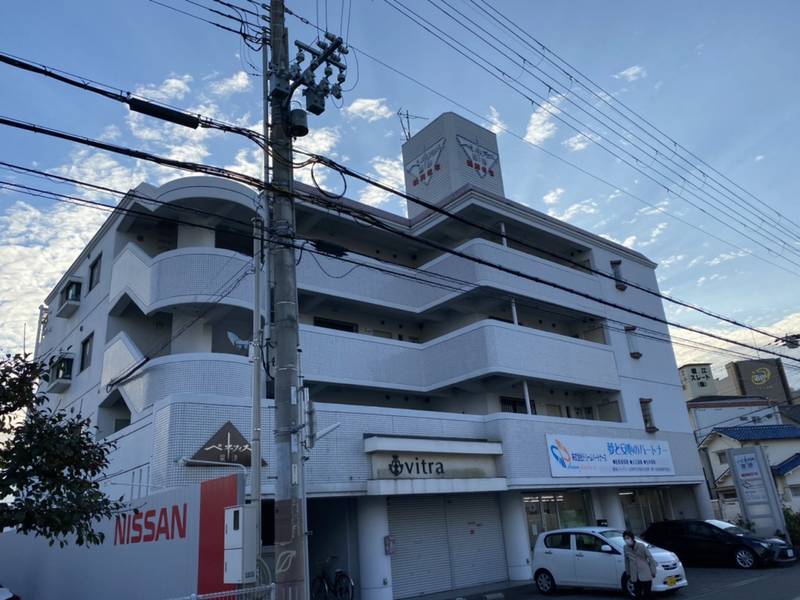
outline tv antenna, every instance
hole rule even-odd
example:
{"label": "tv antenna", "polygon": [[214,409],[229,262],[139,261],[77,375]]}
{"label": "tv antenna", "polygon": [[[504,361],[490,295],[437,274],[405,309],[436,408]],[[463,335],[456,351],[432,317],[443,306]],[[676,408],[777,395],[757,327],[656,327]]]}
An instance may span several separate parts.
{"label": "tv antenna", "polygon": [[410,139],[412,135],[411,124],[411,119],[419,119],[428,120],[428,117],[410,114],[407,109],[404,113],[402,108],[402,106],[396,113],[400,121],[401,126],[406,142]]}

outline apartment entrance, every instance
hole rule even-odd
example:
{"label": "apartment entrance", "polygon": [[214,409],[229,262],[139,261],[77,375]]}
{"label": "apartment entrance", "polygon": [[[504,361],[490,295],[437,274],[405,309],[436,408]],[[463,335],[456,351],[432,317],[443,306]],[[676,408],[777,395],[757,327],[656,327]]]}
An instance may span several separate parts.
{"label": "apartment entrance", "polygon": [[626,528],[638,535],[644,532],[652,523],[663,520],[671,515],[669,500],[665,488],[637,488],[633,489],[619,489],[619,496],[625,519]]}
{"label": "apartment entrance", "polygon": [[593,516],[590,493],[586,490],[563,490],[527,494],[523,495],[530,535],[531,546],[535,543],[537,536],[543,532],[559,528],[587,526],[593,522]]}

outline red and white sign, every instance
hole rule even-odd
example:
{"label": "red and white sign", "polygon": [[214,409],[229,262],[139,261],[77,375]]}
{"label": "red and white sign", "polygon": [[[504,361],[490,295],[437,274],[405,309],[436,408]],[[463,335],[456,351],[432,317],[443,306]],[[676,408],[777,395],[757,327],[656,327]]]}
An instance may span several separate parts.
{"label": "red and white sign", "polygon": [[441,171],[440,157],[445,144],[445,138],[441,138],[436,142],[425,150],[422,154],[406,164],[405,169],[412,177],[412,186],[417,186],[421,183],[428,185],[435,173]]}
{"label": "red and white sign", "polygon": [[499,157],[498,153],[487,148],[462,136],[457,135],[457,140],[466,156],[466,166],[474,171],[482,178],[486,176],[495,177],[496,174],[495,167]]}

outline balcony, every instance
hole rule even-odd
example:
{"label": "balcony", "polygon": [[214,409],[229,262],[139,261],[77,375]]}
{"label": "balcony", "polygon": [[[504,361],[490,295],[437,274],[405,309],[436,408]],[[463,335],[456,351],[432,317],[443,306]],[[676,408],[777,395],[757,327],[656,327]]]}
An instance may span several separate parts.
{"label": "balcony", "polygon": [[[226,290],[245,269],[250,261],[249,257],[230,250],[201,247],[183,248],[162,253],[152,258],[135,245],[129,244],[117,257],[114,262],[110,287],[110,298],[111,314],[118,315],[123,311],[129,299],[135,303],[145,315],[170,306],[184,304],[216,302],[220,300],[220,292]],[[221,302],[227,305],[252,309],[253,285],[252,275],[247,275]]]}
{"label": "balcony", "polygon": [[82,283],[80,278],[71,277],[59,293],[59,304],[55,315],[60,318],[69,318],[77,311],[80,306],[81,293]]}
{"label": "balcony", "polygon": [[[118,388],[130,407],[137,413],[165,398],[176,395],[229,397],[247,401],[250,397],[252,365],[246,356],[211,352],[196,352],[163,356],[147,361],[129,378],[120,383]],[[104,354],[102,380],[103,388],[144,361],[143,355],[128,335],[122,332],[108,343]]]}
{"label": "balcony", "polygon": [[[303,260],[298,267],[298,285],[299,289],[415,313],[421,313],[434,308],[463,293],[433,286],[442,282],[435,274],[449,275],[476,285],[493,288],[563,306],[595,313],[599,309],[593,301],[542,284],[538,284],[456,256],[442,255],[419,268],[433,273],[429,276],[417,270],[391,266],[374,261],[382,270],[396,271],[401,277],[367,268],[359,268],[343,278],[335,277],[351,268],[336,259],[322,256],[318,257],[319,265],[314,260]],[[475,239],[458,246],[458,250],[474,257],[546,279],[591,295],[602,296],[601,286],[595,277],[571,268],[482,239]],[[370,259],[358,257],[358,262],[371,263]],[[409,276],[424,282],[413,281]]]}
{"label": "balcony", "polygon": [[613,390],[620,389],[614,353],[609,346],[491,320],[483,320],[427,342],[420,344],[386,339],[311,326],[301,326],[300,337],[303,350],[303,375],[307,381],[346,384],[424,393],[492,374],[499,374]]}
{"label": "balcony", "polygon": [[51,362],[44,388],[46,393],[62,393],[68,389],[71,384],[73,371],[74,357],[73,353],[66,353],[61,355]]}

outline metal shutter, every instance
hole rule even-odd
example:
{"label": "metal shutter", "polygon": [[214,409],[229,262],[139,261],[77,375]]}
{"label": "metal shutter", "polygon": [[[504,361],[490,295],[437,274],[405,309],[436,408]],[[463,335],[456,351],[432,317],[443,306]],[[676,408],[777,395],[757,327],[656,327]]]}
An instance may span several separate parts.
{"label": "metal shutter", "polygon": [[479,495],[458,495],[448,496],[446,500],[447,531],[451,557],[453,588],[461,588],[480,584],[507,580],[508,574],[502,526],[497,496],[493,494],[481,494]]}
{"label": "metal shutter", "polygon": [[389,527],[390,533],[395,539],[395,550],[391,560],[394,598],[403,598],[453,589],[444,502],[443,496],[401,496],[387,498]]}

